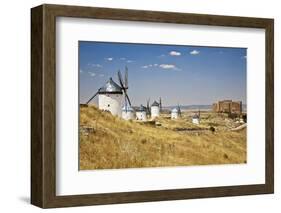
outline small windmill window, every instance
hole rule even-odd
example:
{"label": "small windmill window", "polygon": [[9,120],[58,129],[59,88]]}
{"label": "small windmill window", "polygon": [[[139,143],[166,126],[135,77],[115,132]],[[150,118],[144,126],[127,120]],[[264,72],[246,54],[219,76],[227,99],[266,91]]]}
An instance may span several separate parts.
{"label": "small windmill window", "polygon": [[110,107],[110,104],[108,104],[108,107]]}

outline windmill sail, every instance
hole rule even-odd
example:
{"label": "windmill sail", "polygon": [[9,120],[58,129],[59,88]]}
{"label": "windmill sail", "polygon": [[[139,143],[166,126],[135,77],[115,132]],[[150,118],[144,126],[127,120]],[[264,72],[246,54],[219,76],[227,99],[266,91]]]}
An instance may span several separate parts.
{"label": "windmill sail", "polygon": [[125,71],[125,75],[124,82],[122,76],[122,75],[119,69],[118,74],[118,76],[119,82],[124,93],[124,95],[125,101],[124,99],[125,105],[125,109],[127,113],[127,106],[128,108],[127,101],[129,104],[129,106],[131,106],[131,102],[127,93],[128,85],[128,69],[126,66]]}
{"label": "windmill sail", "polygon": [[147,114],[150,115],[150,97],[147,101]]}
{"label": "windmill sail", "polygon": [[159,101],[159,107],[161,113],[162,111],[162,101],[160,96]]}
{"label": "windmill sail", "polygon": [[118,79],[122,89],[124,89],[124,84],[120,70],[118,70]]}
{"label": "windmill sail", "polygon": [[92,101],[93,98],[94,100],[94,97],[98,94],[100,89],[86,102],[86,104],[90,104],[88,103]]}
{"label": "windmill sail", "polygon": [[127,88],[128,90],[128,69],[126,65],[125,70],[125,77],[124,82],[125,80],[124,84],[126,85],[124,85],[126,90]]}
{"label": "windmill sail", "polygon": [[180,117],[181,115],[181,109],[179,103],[178,105],[178,111]]}

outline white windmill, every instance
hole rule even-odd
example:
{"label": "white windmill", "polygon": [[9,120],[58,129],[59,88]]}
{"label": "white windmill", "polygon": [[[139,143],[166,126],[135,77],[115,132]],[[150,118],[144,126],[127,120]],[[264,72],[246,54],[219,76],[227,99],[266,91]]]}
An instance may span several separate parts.
{"label": "white windmill", "polygon": [[171,114],[171,119],[179,119],[177,118],[181,117],[181,110],[179,104],[178,106],[172,109]]}
{"label": "white windmill", "polygon": [[122,118],[125,120],[134,120],[135,118],[135,113],[134,109],[130,106],[128,105],[124,105],[122,109]]}
{"label": "white windmill", "polygon": [[156,101],[154,101],[151,106],[151,117],[152,119],[158,117],[159,117],[160,113],[160,104]]}
{"label": "white windmill", "polygon": [[198,113],[192,116],[192,123],[195,124],[199,125],[200,123],[200,110],[198,110]]}
{"label": "white windmill", "polygon": [[136,110],[136,118],[137,120],[146,121],[147,119],[147,108],[142,105]]}
{"label": "white windmill", "polygon": [[[109,111],[110,111],[112,115],[115,115],[120,117],[122,116],[121,109],[122,111],[122,107],[123,93],[125,97],[125,102],[129,101],[128,102],[131,107],[131,103],[127,94],[126,91],[128,88],[127,83],[123,84],[122,78],[120,81],[120,77],[122,77],[120,72],[118,72],[118,76],[120,83],[121,86],[114,82],[112,78],[109,79],[104,86],[99,89],[87,102],[86,104],[90,103],[92,99],[98,95],[98,108],[102,110]],[[125,82],[127,82],[126,78],[128,77],[125,77]]]}

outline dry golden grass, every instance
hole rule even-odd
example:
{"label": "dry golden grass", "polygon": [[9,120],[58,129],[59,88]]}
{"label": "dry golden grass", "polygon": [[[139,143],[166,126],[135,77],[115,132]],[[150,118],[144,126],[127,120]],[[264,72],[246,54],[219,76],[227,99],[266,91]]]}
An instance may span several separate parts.
{"label": "dry golden grass", "polygon": [[[198,127],[187,121],[186,115],[181,119],[173,121],[163,116],[157,120],[163,125],[158,127],[134,122],[135,121],[125,121],[106,112],[102,112],[94,106],[80,109],[80,125],[85,125],[93,128],[95,131],[87,135],[80,133],[80,170],[101,169],[132,168],[147,167],[178,166],[195,165],[222,164],[246,163],[246,130],[238,132],[225,131],[217,131],[213,133],[209,131],[205,131],[201,133],[188,133],[184,131],[175,131],[174,129],[178,127],[183,128],[187,128]],[[208,127],[207,117],[198,128],[204,128]]]}

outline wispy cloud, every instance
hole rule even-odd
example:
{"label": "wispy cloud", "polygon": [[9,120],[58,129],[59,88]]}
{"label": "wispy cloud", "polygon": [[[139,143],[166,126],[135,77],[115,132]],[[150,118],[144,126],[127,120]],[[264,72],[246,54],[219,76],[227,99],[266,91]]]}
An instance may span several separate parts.
{"label": "wispy cloud", "polygon": [[101,68],[104,67],[100,64],[89,64],[93,67]]}
{"label": "wispy cloud", "polygon": [[197,55],[201,52],[197,50],[193,50],[189,53],[192,55]]}
{"label": "wispy cloud", "polygon": [[171,51],[170,50],[169,55],[174,56],[180,56],[182,54],[179,52],[175,51]]}
{"label": "wispy cloud", "polygon": [[79,73],[83,73],[83,70],[82,69],[78,70],[81,72]]}
{"label": "wispy cloud", "polygon": [[113,61],[113,58],[111,57],[107,57],[109,58],[105,58],[105,60],[109,61]]}
{"label": "wispy cloud", "polygon": [[160,64],[159,67],[163,69],[172,70],[180,70],[176,65],[172,64]]}
{"label": "wispy cloud", "polygon": [[161,64],[153,63],[155,64],[150,64],[142,66],[141,68],[146,69],[151,68],[158,67],[162,69],[166,69],[169,70],[167,69],[174,70],[180,70],[176,65],[172,64]]}
{"label": "wispy cloud", "polygon": [[104,74],[99,74],[99,77],[104,77]]}
{"label": "wispy cloud", "polygon": [[94,72],[88,72],[88,73],[91,77],[95,77],[96,75],[96,73]]}
{"label": "wispy cloud", "polygon": [[157,66],[159,64],[150,64],[146,65],[143,66],[141,67],[145,69],[150,68],[154,66]]}
{"label": "wispy cloud", "polygon": [[158,56],[158,58],[162,58],[166,56],[165,54],[162,54]]}
{"label": "wispy cloud", "polygon": [[125,57],[118,58],[121,59],[119,60],[126,61],[126,63],[133,63],[135,61],[133,60],[129,60],[129,59]]}

